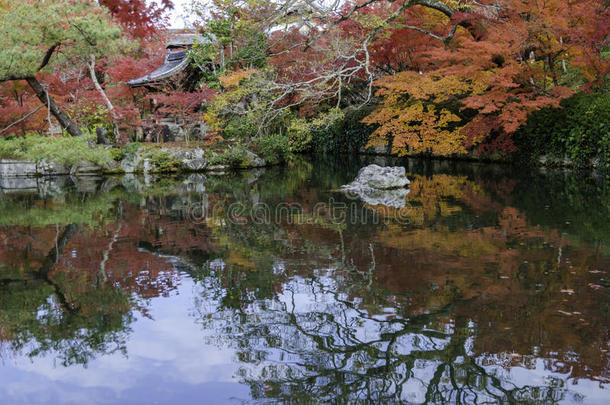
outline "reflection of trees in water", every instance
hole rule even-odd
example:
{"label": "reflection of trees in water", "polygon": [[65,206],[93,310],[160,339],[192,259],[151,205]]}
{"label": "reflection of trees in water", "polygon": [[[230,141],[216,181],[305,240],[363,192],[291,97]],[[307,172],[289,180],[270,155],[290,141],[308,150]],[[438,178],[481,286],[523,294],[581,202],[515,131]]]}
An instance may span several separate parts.
{"label": "reflection of trees in water", "polygon": [[[416,177],[411,186],[409,214],[416,220],[408,227],[391,221],[373,226],[362,221],[349,221],[346,226],[331,226],[321,219],[302,225],[287,223],[274,224],[230,223],[216,230],[227,253],[226,260],[197,275],[205,290],[197,305],[203,324],[214,333],[216,344],[233,346],[244,364],[240,375],[259,399],[267,397],[288,401],[352,402],[353,398],[387,403],[402,400],[437,403],[553,403],[574,394],[566,386],[567,379],[588,378],[606,373],[607,365],[587,347],[606,341],[605,327],[583,329],[577,322],[599,322],[599,305],[587,284],[600,277],[587,270],[604,266],[603,257],[590,258],[588,245],[568,246],[571,242],[556,230],[539,228],[524,214],[506,201],[516,186],[514,181],[499,181],[481,188],[481,182],[462,177],[444,176]],[[509,370],[514,367],[544,370],[545,382],[517,387]],[[557,318],[566,296],[561,290],[569,286],[584,294],[567,305],[583,318]],[[300,203],[306,210],[320,200],[322,194],[300,192]],[[248,208],[251,195],[248,191],[230,196]],[[538,345],[542,350],[529,361],[527,354]],[[314,269],[334,269],[328,277]],[[565,258],[558,262],[556,253],[563,250]],[[384,313],[385,308],[395,308],[395,313]],[[572,360],[564,357],[574,349]],[[267,260],[250,260],[257,255]]]}
{"label": "reflection of trees in water", "polygon": [[64,365],[85,364],[91,359],[102,353],[124,352],[128,333],[128,326],[133,318],[130,312],[130,297],[119,288],[104,283],[98,278],[91,279],[84,277],[77,279],[70,279],[63,273],[55,274],[53,270],[67,245],[79,230],[79,225],[71,224],[64,227],[39,268],[31,269],[27,272],[15,271],[4,272],[0,277],[0,340],[4,342],[4,347],[16,352],[24,351],[31,357],[43,355],[49,352],[55,353]]}
{"label": "reflection of trees in water", "polygon": [[214,343],[234,348],[242,365],[238,374],[250,387],[255,398],[294,402],[352,403],[355,399],[371,403],[409,401],[436,403],[552,403],[565,397],[566,388],[561,385],[516,387],[506,375],[490,372],[482,364],[483,359],[474,356],[471,350],[476,334],[475,326],[464,317],[451,319],[454,302],[430,312],[404,317],[391,308],[388,302],[380,304],[376,312],[362,308],[361,301],[343,291],[345,286],[339,284],[331,271],[313,278],[294,276],[283,284],[281,290],[272,299],[254,299],[242,308],[226,307],[221,303],[228,291],[223,288],[222,274],[228,270],[217,263],[201,281],[202,295],[197,304],[197,316],[205,329],[213,330],[211,339]]}
{"label": "reflection of trees in water", "polygon": [[0,336],[0,343],[5,355],[25,354],[31,357],[44,356],[55,358],[64,365],[84,364],[101,355],[125,351],[135,313],[147,316],[148,299],[167,295],[178,287],[179,276],[168,259],[144,249],[152,246],[161,253],[182,254],[192,246],[210,250],[210,244],[200,243],[209,239],[207,233],[179,215],[183,206],[191,201],[192,192],[187,189],[192,183],[201,187],[199,179],[185,181],[161,180],[145,188],[130,190],[126,182],[123,189],[115,179],[109,178],[98,184],[94,180],[86,191],[72,188],[61,189],[52,195],[13,194],[0,196],[0,205],[4,211],[0,226]]}
{"label": "reflection of trees in water", "polygon": [[[3,224],[21,228],[25,236],[46,240],[38,255],[51,260],[30,260],[21,273],[0,268],[0,340],[14,350],[23,350],[32,356],[57,353],[64,364],[85,363],[97,355],[123,350],[133,318],[136,302],[166,294],[179,282],[161,255],[175,255],[191,263],[201,263],[213,257],[222,257],[194,275],[203,292],[196,304],[199,319],[213,334],[215,343],[234,347],[242,364],[240,377],[251,386],[254,396],[289,402],[351,402],[358,399],[374,402],[425,401],[436,403],[512,402],[553,403],[569,394],[563,379],[551,377],[557,360],[573,346],[576,360],[563,362],[575,377],[607,376],[608,366],[592,360],[599,342],[607,342],[598,295],[583,296],[601,276],[588,273],[588,269],[605,268],[600,258],[592,258],[584,246],[570,243],[558,230],[565,226],[561,213],[574,211],[567,197],[555,198],[548,211],[536,196],[537,192],[509,181],[485,183],[465,176],[420,176],[412,179],[409,212],[414,218],[411,229],[392,222],[372,226],[359,219],[342,227],[322,218],[304,225],[247,222],[250,211],[261,201],[273,206],[286,201],[298,201],[309,214],[317,202],[338,196],[326,192],[352,179],[321,167],[305,165],[285,171],[270,171],[263,181],[229,178],[208,179],[202,192],[185,191],[185,186],[201,186],[200,181],[156,183],[146,192],[119,190],[89,196],[67,195],[64,203],[54,201],[55,212],[44,207],[23,211],[24,200],[6,201]],[[515,387],[507,370],[518,364],[508,352],[525,353],[543,338],[525,328],[538,324],[547,332],[538,360],[546,357],[544,386]],[[43,266],[57,261],[47,243],[55,237],[55,223],[70,223],[76,220],[96,225],[95,231],[76,231],[70,240],[79,255],[48,271]],[[191,223],[186,207],[204,200],[211,208],[241,201],[246,219],[219,226],[209,223]],[[564,318],[558,319],[557,308],[577,312],[592,325],[567,330]],[[7,267],[17,268],[23,261],[4,245],[0,254]],[[563,307],[563,288],[573,288],[579,300]],[[607,210],[595,208],[596,215],[578,234],[586,234]],[[58,242],[71,234],[73,226],[59,226]],[[602,246],[607,231],[601,226],[595,239]],[[606,192],[593,201],[601,208],[608,201]],[[530,199],[518,198],[514,208],[506,199],[516,193]],[[36,207],[39,199],[32,199],[27,206]],[[587,211],[580,207],[579,217],[585,218]],[[576,366],[588,369],[575,375]],[[561,351],[552,360],[549,351]],[[66,244],[64,259],[72,248]],[[559,264],[557,250],[564,250]],[[567,196],[585,194],[577,190]],[[46,227],[37,235],[35,227]]]}

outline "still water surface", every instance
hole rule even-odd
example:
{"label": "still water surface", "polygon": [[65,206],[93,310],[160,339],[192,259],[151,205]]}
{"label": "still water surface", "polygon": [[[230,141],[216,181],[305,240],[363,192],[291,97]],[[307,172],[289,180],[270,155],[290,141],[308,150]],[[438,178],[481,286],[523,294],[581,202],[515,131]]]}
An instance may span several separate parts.
{"label": "still water surface", "polygon": [[411,183],[403,206],[389,208],[365,203],[334,190],[352,180],[364,161],[300,161],[284,167],[222,176],[140,177],[37,180],[20,192],[5,190],[0,194],[0,404],[424,403],[610,404],[610,365],[608,323],[610,312],[610,191],[606,181],[573,174],[519,172],[517,168],[404,160]]}

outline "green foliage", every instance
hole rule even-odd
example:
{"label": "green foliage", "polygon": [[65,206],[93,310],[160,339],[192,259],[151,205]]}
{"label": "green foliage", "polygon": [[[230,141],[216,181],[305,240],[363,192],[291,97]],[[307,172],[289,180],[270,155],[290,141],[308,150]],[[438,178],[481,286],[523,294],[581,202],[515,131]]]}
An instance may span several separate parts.
{"label": "green foliage", "polygon": [[129,155],[135,155],[139,151],[141,144],[138,142],[130,142],[119,148],[115,148],[111,149],[111,152],[114,160],[119,161],[123,159]]}
{"label": "green foliage", "polygon": [[77,224],[86,225],[92,228],[102,226],[115,219],[114,204],[122,192],[117,190],[96,195],[95,198],[84,199],[76,193],[67,193],[61,204],[55,204],[51,207],[38,205],[26,197],[15,199],[0,199],[0,208],[3,214],[0,218],[0,226],[27,226],[40,227],[52,225],[62,225]]}
{"label": "green foliage", "polygon": [[[265,87],[267,71],[258,71],[240,81],[215,99],[206,116],[208,122],[215,126],[225,139],[233,139],[248,142],[252,139],[261,151],[262,155],[272,163],[284,160],[288,153],[299,153],[313,151],[326,153],[331,151],[356,152],[364,145],[371,131],[370,126],[361,123],[362,118],[369,113],[371,109],[339,109],[321,105],[312,117],[304,117],[293,111],[287,109],[271,111],[272,93]],[[222,80],[226,82],[232,80],[230,76]],[[240,103],[245,106],[239,108]]]}
{"label": "green foliage", "polygon": [[217,53],[217,46],[215,43],[207,41],[203,42],[196,41],[191,48],[186,51],[191,65],[200,70],[203,76],[202,78],[202,82],[212,89],[220,89],[220,84],[218,78],[220,73],[209,67],[214,63],[214,59]]}
{"label": "green foliage", "polygon": [[582,74],[581,70],[577,67],[569,66],[565,72],[561,72],[558,79],[558,85],[568,87],[573,89],[578,88],[583,85],[586,81]]}
{"label": "green foliage", "polygon": [[318,114],[313,118],[309,119],[298,117],[294,117],[287,122],[288,127],[286,132],[291,142],[292,147],[295,152],[299,152],[308,151],[312,149],[314,137],[324,137],[330,135],[335,135],[345,117],[344,112],[336,107],[326,112],[322,112]]}
{"label": "green foliage", "polygon": [[0,30],[3,36],[3,45],[0,49],[0,81],[34,76],[39,70],[47,52],[54,49],[61,49],[61,52],[53,52],[53,64],[70,61],[75,58],[87,58],[92,54],[99,55],[115,52],[127,45],[126,39],[121,37],[121,29],[113,21],[108,11],[94,2],[83,0],[7,0],[2,3],[2,13],[10,13],[10,18],[0,17]]}
{"label": "green foliage", "polygon": [[371,126],[361,123],[362,119],[371,112],[372,107],[355,110],[344,109],[330,125],[319,126],[312,131],[311,149],[320,153],[340,152],[347,153],[357,153],[366,143],[372,131]]}
{"label": "green foliage", "polygon": [[140,148],[141,144],[138,142],[132,142],[125,144],[122,148],[123,153],[126,154],[133,154],[137,153]]}
{"label": "green foliage", "polygon": [[253,111],[245,115],[235,115],[228,118],[225,123],[223,134],[226,139],[249,139],[255,137],[258,130],[256,115]]}
{"label": "green foliage", "polygon": [[267,62],[267,52],[268,48],[267,37],[257,24],[247,19],[240,19],[236,9],[229,6],[229,10],[224,10],[222,14],[218,13],[213,17],[204,20],[206,29],[203,33],[205,41],[196,42],[188,52],[189,59],[194,66],[201,70],[203,74],[203,81],[207,87],[218,90],[221,86],[219,78],[229,72],[240,68],[244,69],[263,68]]}
{"label": "green foliage", "polygon": [[29,135],[25,137],[13,138],[4,138],[0,139],[0,156],[4,158],[12,158],[23,159],[37,162],[43,160],[49,161],[67,166],[72,166],[82,161],[88,162],[100,166],[104,166],[114,159],[111,150],[100,147],[90,147],[90,142],[94,144],[94,139],[90,136],[76,137],[64,136],[56,138],[37,135]]}
{"label": "green foliage", "polygon": [[254,143],[259,148],[262,156],[268,163],[273,164],[279,163],[285,161],[292,151],[290,138],[283,135],[271,135],[257,138]]}
{"label": "green foliage", "polygon": [[72,117],[77,117],[79,124],[85,127],[90,134],[96,134],[97,128],[104,128],[106,131],[106,136],[110,136],[113,137],[113,129],[112,122],[109,118],[108,110],[105,106],[97,105],[80,105],[77,107],[71,108],[69,115]]}
{"label": "green foliage", "polygon": [[243,165],[248,156],[247,151],[242,145],[237,145],[226,150],[222,153],[211,158],[210,163],[211,165],[215,165],[219,164],[226,165],[230,167],[239,167]]}
{"label": "green foliage", "polygon": [[548,155],[559,158],[570,158],[577,166],[589,166],[592,160],[599,160],[598,164],[610,169],[610,91],[590,94],[579,93],[561,102],[562,108],[544,108],[529,115],[527,123],[519,132],[516,137],[517,144],[524,158],[534,159],[543,155]]}
{"label": "green foliage", "polygon": [[[213,131],[222,135],[227,139],[249,139],[255,136],[258,132],[261,116],[265,109],[264,99],[271,97],[257,78],[257,76],[264,76],[265,72],[247,71],[240,71],[219,78],[225,91],[217,96],[208,108],[204,118]],[[243,105],[248,101],[250,101],[248,106]],[[257,98],[260,93],[262,99]]]}
{"label": "green foliage", "polygon": [[143,156],[151,161],[150,162],[154,167],[154,172],[175,172],[179,171],[180,166],[180,162],[171,155],[169,151],[152,148]]}

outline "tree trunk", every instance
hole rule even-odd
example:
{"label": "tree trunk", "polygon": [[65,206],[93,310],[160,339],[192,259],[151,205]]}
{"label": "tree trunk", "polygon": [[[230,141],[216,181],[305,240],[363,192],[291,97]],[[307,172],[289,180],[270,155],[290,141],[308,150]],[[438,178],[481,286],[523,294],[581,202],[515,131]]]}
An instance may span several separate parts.
{"label": "tree trunk", "polygon": [[68,224],[64,229],[63,233],[57,238],[55,246],[51,250],[44,260],[43,264],[38,271],[40,277],[44,279],[48,279],[48,276],[53,267],[57,264],[57,261],[63,252],[64,249],[68,243],[76,233],[79,230],[80,226],[75,224]]}
{"label": "tree trunk", "polygon": [[43,104],[48,107],[53,115],[71,136],[80,136],[83,134],[80,130],[61,109],[43,87],[39,81],[34,77],[25,78],[29,85]]}
{"label": "tree trunk", "polygon": [[117,122],[119,118],[113,105],[104,90],[101,86],[97,78],[95,71],[95,56],[91,54],[91,60],[87,64],[90,74],[91,79],[93,82],[96,89],[100,94],[104,101],[110,114],[112,120],[114,136],[115,136],[115,142],[119,142],[120,135],[118,126]]}

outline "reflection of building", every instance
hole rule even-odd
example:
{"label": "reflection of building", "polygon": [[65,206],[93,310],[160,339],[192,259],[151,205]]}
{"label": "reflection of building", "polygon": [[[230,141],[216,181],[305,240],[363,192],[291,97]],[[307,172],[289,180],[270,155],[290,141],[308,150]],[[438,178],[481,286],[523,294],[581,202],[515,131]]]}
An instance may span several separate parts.
{"label": "reflection of building", "polygon": [[167,52],[166,58],[164,64],[154,71],[142,77],[131,80],[127,83],[131,88],[144,87],[154,90],[162,88],[180,88],[186,90],[192,90],[199,80],[200,75],[198,71],[190,67],[187,50],[195,44],[207,41],[207,39],[201,35],[190,33],[175,34],[168,42],[166,46]]}

